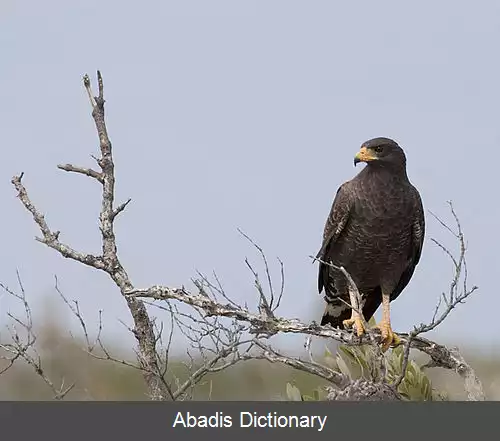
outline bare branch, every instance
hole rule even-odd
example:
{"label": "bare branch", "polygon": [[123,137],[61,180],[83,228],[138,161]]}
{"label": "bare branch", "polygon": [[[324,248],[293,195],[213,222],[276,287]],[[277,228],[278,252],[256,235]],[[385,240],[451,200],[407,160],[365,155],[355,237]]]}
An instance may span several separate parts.
{"label": "bare branch", "polygon": [[130,197],[127,201],[121,204],[115,209],[113,211],[112,217],[113,219],[117,216],[122,212],[124,211],[127,206],[131,201]]}
{"label": "bare branch", "polygon": [[[191,375],[187,381],[180,385],[174,394],[174,399],[177,399],[183,395],[188,389],[196,384],[205,376],[210,373],[214,373],[228,368],[243,360],[243,358],[238,354],[237,347],[247,342],[236,342],[235,344],[218,352],[216,356],[202,366]],[[218,362],[230,356],[231,355],[235,355],[232,359],[217,367]]]}
{"label": "bare branch", "polygon": [[71,164],[66,164],[62,165],[63,164],[56,166],[60,169],[68,172],[72,172],[82,174],[84,175],[95,179],[102,184],[103,182],[103,178],[102,174],[92,169],[78,167]]}
{"label": "bare branch", "polygon": [[[274,306],[275,298],[272,280],[271,278],[269,266],[264,252],[262,248],[253,241],[249,236],[245,234],[242,230],[238,229],[239,233],[249,241],[259,252],[263,261],[267,279],[270,299],[268,304],[266,297],[261,295],[261,299],[263,303],[263,306],[268,314],[272,314],[274,310],[273,308]],[[247,264],[251,270],[255,277],[258,287],[259,291],[262,291],[257,274],[253,270],[251,266],[247,260]],[[279,304],[279,298],[278,301]]]}
{"label": "bare branch", "polygon": [[348,384],[347,386],[340,390],[332,388],[326,388],[330,391],[326,400],[333,401],[372,401],[401,400],[401,396],[390,386],[384,383],[376,383],[361,379],[359,379]]}
{"label": "bare branch", "polygon": [[[107,131],[104,116],[104,91],[102,77],[99,71],[97,72],[99,93],[98,97],[93,96],[89,75],[84,75],[83,82],[92,106],[92,114],[99,139],[101,156],[96,160],[101,169],[98,180],[102,185],[102,192],[101,211],[99,220],[102,239],[102,256],[96,256],[80,253],[59,241],[59,232],[51,232],[43,216],[34,206],[30,200],[25,188],[21,183],[22,175],[12,179],[12,183],[18,192],[18,196],[25,207],[31,213],[43,236],[39,241],[56,250],[62,255],[108,273],[122,293],[133,288],[132,284],[127,273],[119,261],[113,223],[116,215],[124,209],[126,204],[114,209],[114,189],[115,183],[112,147]],[[139,345],[140,362],[144,369],[144,375],[153,399],[158,400],[169,399],[169,394],[162,378],[161,369],[158,364],[156,346],[156,339],[152,323],[141,300],[128,298],[127,303],[135,324],[134,333]],[[71,169],[71,171],[82,172],[80,168],[63,166],[63,169]],[[96,178],[96,174],[89,171],[89,175]]]}
{"label": "bare branch", "polygon": [[[24,312],[24,318],[17,317],[10,313],[6,314],[14,321],[14,325],[7,328],[10,334],[11,342],[0,343],[0,349],[11,356],[2,356],[1,359],[7,360],[7,366],[0,370],[0,374],[4,373],[12,367],[17,361],[22,360],[27,364],[32,367],[37,376],[41,378],[45,384],[49,387],[55,400],[63,400],[76,384],[73,383],[66,387],[63,379],[60,386],[56,386],[49,376],[46,372],[41,359],[36,349],[35,344],[37,339],[34,330],[31,308],[26,298],[26,294],[18,271],[16,271],[20,294],[16,293],[5,285],[0,282],[0,288],[17,300],[22,304]],[[21,328],[22,333],[17,329],[16,324]]]}
{"label": "bare branch", "polygon": [[[433,217],[449,232],[459,241],[459,256],[457,260],[451,251],[435,239],[431,239],[452,261],[455,269],[455,273],[451,283],[448,295],[443,293],[434,312],[432,319],[428,324],[421,324],[409,333],[405,345],[402,372],[392,385],[396,390],[404,378],[408,364],[411,346],[421,350],[422,342],[428,340],[416,339],[419,335],[433,330],[443,322],[457,305],[461,303],[479,288],[475,286],[468,288],[467,277],[466,250],[465,239],[459,219],[450,200],[448,203],[457,228],[456,232],[432,212]],[[427,350],[433,361],[428,366],[437,366],[446,367],[455,371],[465,380],[465,387],[468,394],[469,400],[485,400],[481,383],[470,366],[466,364],[463,358],[458,351],[451,351],[444,347],[434,343]],[[443,300],[446,307],[438,317],[438,313]],[[462,288],[459,292],[459,280],[463,279]],[[415,339],[415,345],[412,344]],[[430,352],[434,353],[433,357]]]}
{"label": "bare branch", "polygon": [[[184,289],[174,289],[156,285],[147,289],[137,289],[126,292],[127,296],[150,298],[158,300],[176,300],[203,310],[207,317],[215,316],[232,318],[250,324],[249,333],[272,335],[283,333],[302,334],[328,338],[347,345],[354,345],[366,343],[353,337],[352,333],[344,330],[331,328],[330,326],[320,326],[316,324],[306,324],[294,319],[289,319],[278,317],[272,318],[253,313],[246,309],[218,303],[204,296],[190,293]],[[454,370],[461,369],[458,359],[450,352],[445,351],[445,348],[431,341],[422,339],[415,339],[412,344],[417,349],[427,354],[439,366]],[[403,344],[408,340],[408,336],[404,334],[399,334]],[[378,330],[371,331],[380,337]]]}
{"label": "bare branch", "polygon": [[21,181],[23,174],[12,178],[12,182],[18,193],[18,197],[27,210],[31,213],[35,222],[39,227],[43,236],[42,238],[35,238],[40,242],[57,251],[63,256],[74,260],[97,269],[104,269],[104,263],[102,258],[97,256],[78,252],[67,245],[59,241],[60,232],[58,231],[52,232],[49,227],[44,217],[35,207],[30,200],[26,190]]}
{"label": "bare branch", "polygon": [[482,385],[471,366],[465,362],[463,356],[459,353],[458,349],[449,349],[444,346],[420,337],[413,338],[412,347],[427,354],[432,359],[425,367],[439,367],[449,369],[457,373],[464,379],[465,385],[465,390],[467,393],[469,401],[484,401],[485,397]]}
{"label": "bare branch", "polygon": [[313,361],[314,360],[309,361],[301,360],[296,357],[292,357],[284,355],[273,349],[259,340],[255,339],[253,343],[264,351],[260,354],[254,354],[246,356],[249,359],[263,359],[273,363],[280,363],[301,371],[311,374],[324,379],[332,383],[338,387],[344,387],[349,383],[349,379],[344,375],[334,370]]}

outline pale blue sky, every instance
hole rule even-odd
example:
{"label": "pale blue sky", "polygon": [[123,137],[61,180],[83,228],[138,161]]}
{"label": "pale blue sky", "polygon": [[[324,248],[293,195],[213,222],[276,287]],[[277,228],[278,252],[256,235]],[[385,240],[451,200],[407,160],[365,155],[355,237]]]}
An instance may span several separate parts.
{"label": "pale blue sky", "polygon": [[[107,335],[130,339],[118,320],[131,322],[124,302],[107,276],[67,260],[32,239],[38,232],[30,216],[17,200],[9,179],[24,170],[24,182],[34,203],[44,212],[52,228],[62,230],[61,239],[82,250],[99,251],[99,185],[86,178],[60,172],[55,164],[68,162],[89,167],[99,144],[80,77],[100,69],[105,80],[108,126],[115,153],[118,200],[133,198],[128,210],[117,222],[119,254],[138,288],[157,283],[177,286],[188,283],[196,269],[209,273],[216,270],[234,299],[252,304],[256,299],[244,258],[257,256],[237,231],[238,226],[263,246],[272,262],[276,255],[284,261],[287,281],[281,314],[308,320],[321,318],[321,297],[316,294],[317,267],[308,258],[319,249],[324,221],[338,186],[361,169],[352,167],[352,158],[362,142],[377,135],[395,138],[407,152],[409,177],[420,190],[425,207],[449,219],[446,200],[453,200],[469,242],[469,279],[481,289],[440,327],[435,338],[459,344],[497,345],[499,338],[498,253],[497,154],[500,143],[499,79],[500,3],[494,1],[346,2],[320,1],[153,1],[133,2],[71,1],[16,2],[0,1],[0,39],[2,58],[0,89],[0,143],[3,153],[0,164],[3,240],[0,255],[0,279],[13,287],[18,267],[37,312],[45,295],[56,299],[52,286],[55,273],[67,297],[78,299],[89,322],[95,319],[99,308],[104,309]],[[448,260],[428,239],[433,236],[455,245],[428,214],[427,238],[421,263],[410,285],[393,306],[393,325],[399,332],[431,317],[439,292],[448,289],[452,269]],[[4,296],[0,302],[0,316],[4,316],[11,302]]]}

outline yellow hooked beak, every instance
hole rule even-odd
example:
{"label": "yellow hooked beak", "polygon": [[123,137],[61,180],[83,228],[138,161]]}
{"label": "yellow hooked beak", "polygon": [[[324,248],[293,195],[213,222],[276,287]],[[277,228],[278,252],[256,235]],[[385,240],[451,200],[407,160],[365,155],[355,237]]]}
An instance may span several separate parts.
{"label": "yellow hooked beak", "polygon": [[362,147],[359,151],[355,156],[354,160],[354,164],[355,166],[360,162],[367,162],[379,159],[375,156],[374,156],[372,152],[365,147]]}

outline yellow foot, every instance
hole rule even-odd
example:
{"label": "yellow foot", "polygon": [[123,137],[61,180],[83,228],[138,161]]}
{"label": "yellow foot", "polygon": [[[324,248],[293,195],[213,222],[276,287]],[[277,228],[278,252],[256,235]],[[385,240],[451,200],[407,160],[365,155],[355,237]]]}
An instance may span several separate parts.
{"label": "yellow foot", "polygon": [[385,352],[389,349],[390,346],[398,346],[401,342],[400,338],[393,331],[390,324],[386,321],[382,320],[379,324],[374,327],[380,329],[382,337],[382,351]]}
{"label": "yellow foot", "polygon": [[354,326],[357,336],[360,337],[366,332],[366,330],[362,320],[359,316],[355,316],[343,321],[343,324],[345,328],[350,328]]}

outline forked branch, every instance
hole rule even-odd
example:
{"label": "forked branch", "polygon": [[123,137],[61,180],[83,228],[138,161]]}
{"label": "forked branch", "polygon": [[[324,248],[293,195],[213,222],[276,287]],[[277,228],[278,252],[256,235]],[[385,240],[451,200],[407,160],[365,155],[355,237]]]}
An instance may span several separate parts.
{"label": "forked branch", "polygon": [[[98,255],[89,254],[77,251],[59,240],[60,231],[51,231],[43,215],[39,212],[31,201],[22,182],[23,174],[13,177],[12,182],[23,205],[32,215],[42,234],[38,240],[66,257],[107,273],[115,283],[122,294],[128,290],[133,289],[133,285],[118,256],[114,228],[114,221],[117,214],[124,209],[126,204],[115,208],[114,204],[115,192],[115,186],[114,165],[112,153],[112,146],[105,123],[104,101],[104,89],[102,75],[97,71],[99,94],[94,97],[88,75],[84,75],[83,82],[92,106],[92,116],[94,120],[98,136],[100,148],[100,157],[96,159],[101,171],[95,171],[90,169],[69,164],[58,166],[62,170],[79,173],[95,179],[102,185],[101,211],[99,220],[102,242],[102,253]],[[172,397],[172,393],[163,380],[162,371],[158,362],[154,329],[143,302],[138,299],[127,298],[127,303],[134,322],[134,334],[137,340],[139,348],[139,362],[144,368],[144,374],[149,390],[150,396],[155,400],[164,400]]]}

